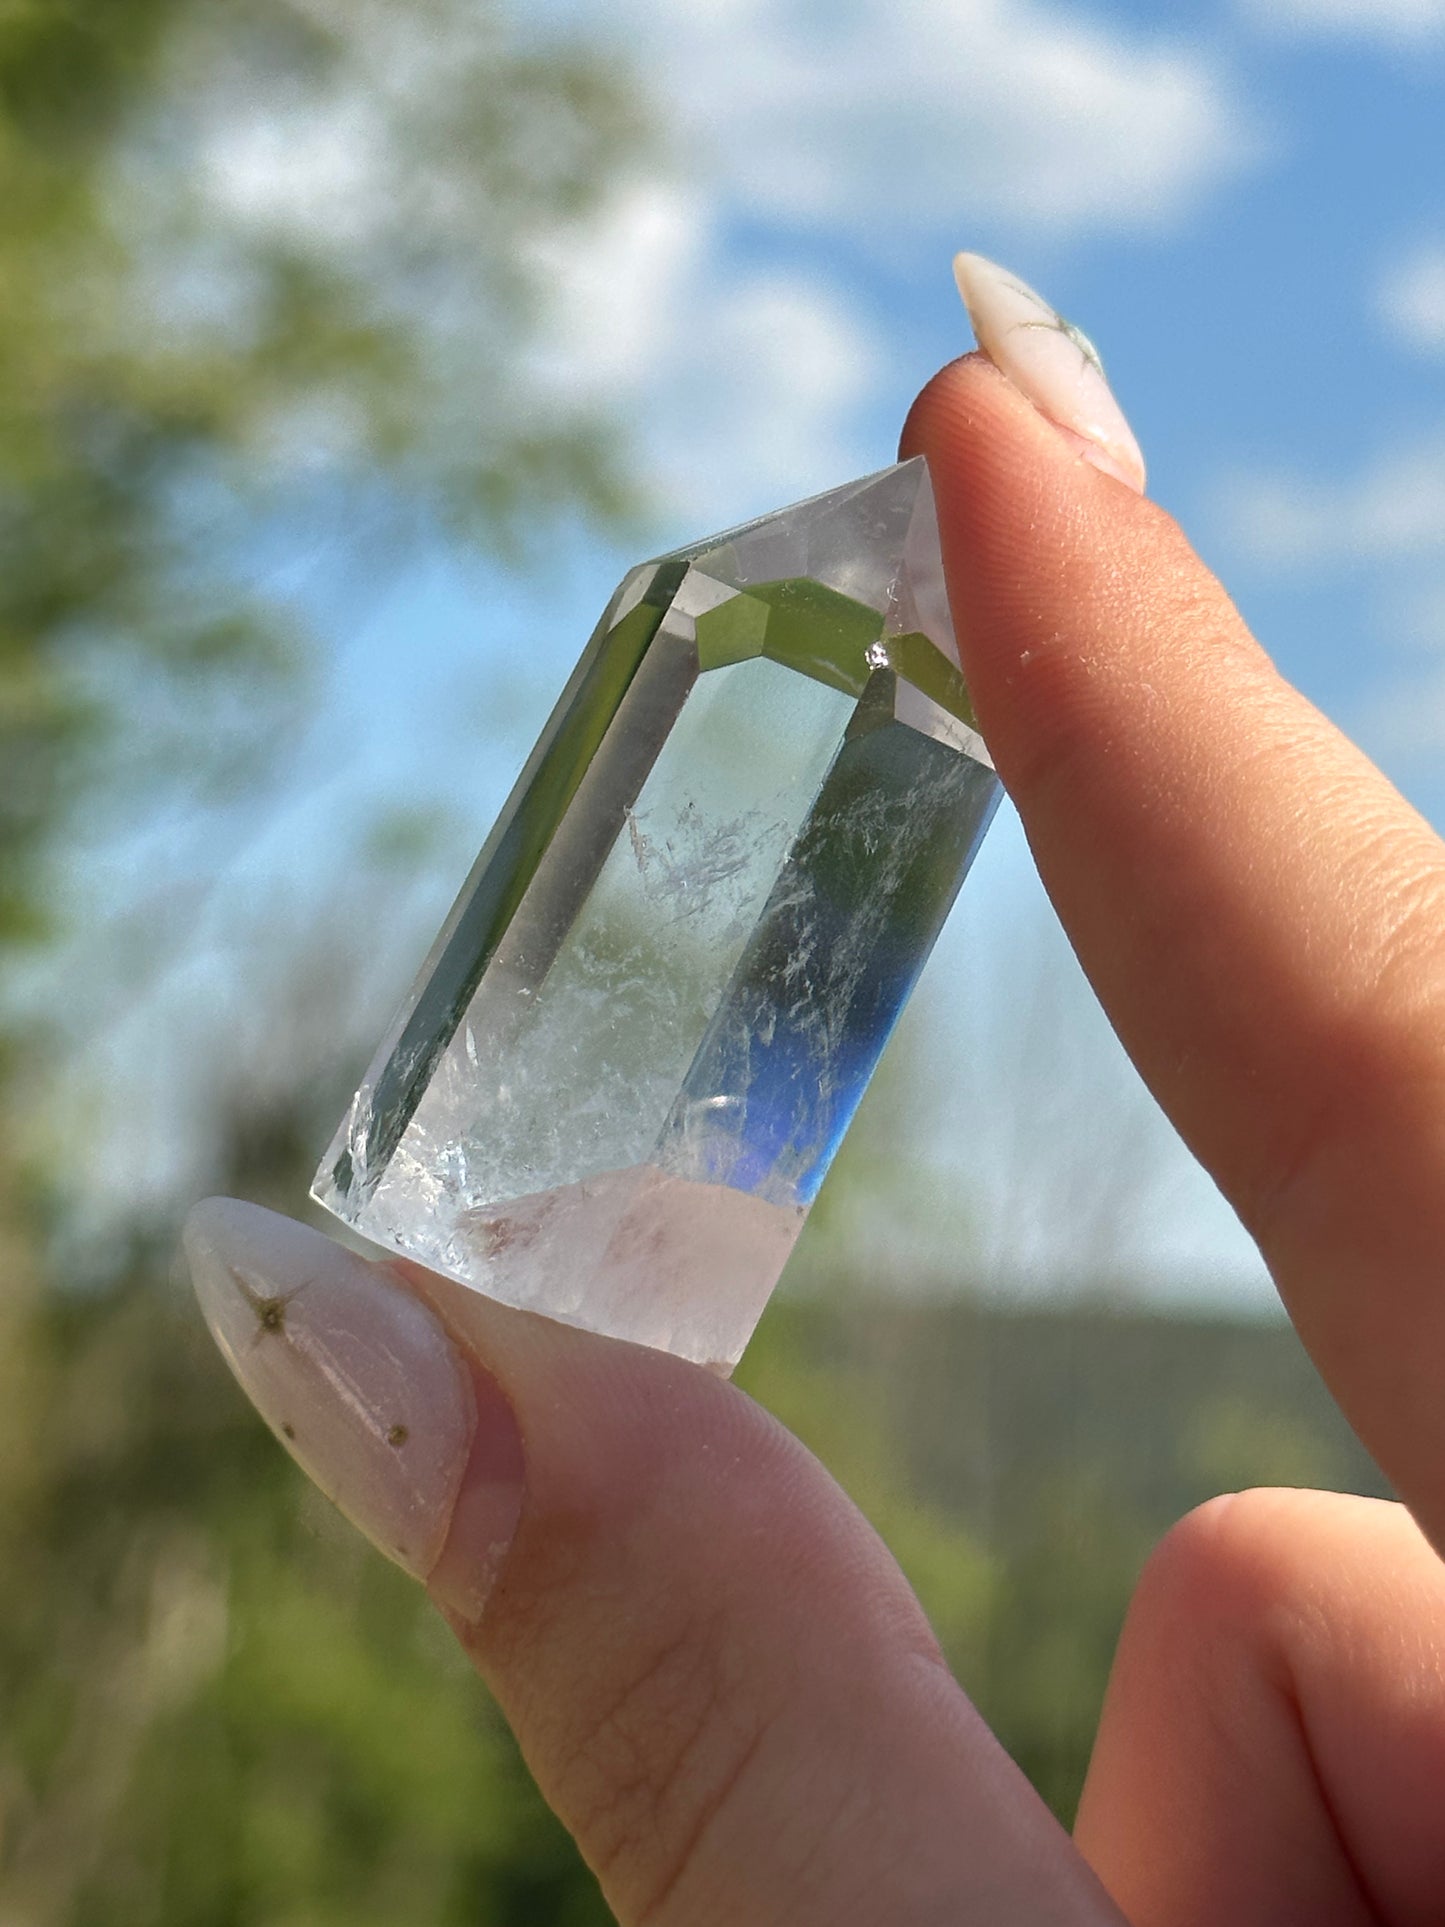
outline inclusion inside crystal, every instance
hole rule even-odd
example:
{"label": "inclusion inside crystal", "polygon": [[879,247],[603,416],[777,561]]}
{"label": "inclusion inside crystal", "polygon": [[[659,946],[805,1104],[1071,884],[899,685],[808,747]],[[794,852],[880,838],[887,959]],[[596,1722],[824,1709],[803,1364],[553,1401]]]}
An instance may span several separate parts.
{"label": "inclusion inside crystal", "polygon": [[956,663],[927,467],[920,458],[636,569],[620,585],[320,1168],[314,1195],[362,1234],[500,1299],[728,1370],[742,1352],[991,816],[999,794]]}

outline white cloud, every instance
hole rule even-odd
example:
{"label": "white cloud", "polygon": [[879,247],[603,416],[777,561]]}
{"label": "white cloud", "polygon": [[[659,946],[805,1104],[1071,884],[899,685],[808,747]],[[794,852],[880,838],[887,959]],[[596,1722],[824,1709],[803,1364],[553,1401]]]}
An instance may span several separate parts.
{"label": "white cloud", "polygon": [[1367,750],[1384,762],[1412,765],[1437,773],[1445,753],[1445,573],[1438,560],[1402,584],[1391,584],[1381,597],[1374,627],[1400,654],[1399,666],[1368,701],[1359,719],[1358,736]]}
{"label": "white cloud", "polygon": [[643,179],[630,184],[593,223],[537,243],[536,256],[551,286],[550,325],[534,366],[546,387],[572,401],[590,396],[629,419],[643,438],[644,467],[658,501],[680,521],[730,520],[846,479],[871,459],[853,427],[875,384],[882,354],[841,293],[824,279],[795,270],[724,273],[716,210],[694,189]]}
{"label": "white cloud", "polygon": [[1421,669],[1421,653],[1445,658],[1445,430],[1382,452],[1355,475],[1330,483],[1291,473],[1235,477],[1220,493],[1221,519],[1236,547],[1260,566],[1280,572],[1301,571],[1327,583],[1352,574],[1370,593],[1373,640],[1401,657],[1398,669],[1379,671],[1351,718],[1351,731],[1367,752],[1389,767],[1405,764],[1436,767],[1445,751],[1445,672],[1431,662]]}
{"label": "white cloud", "polygon": [[944,230],[960,242],[983,221],[1005,220],[1044,229],[1151,227],[1177,219],[1261,151],[1227,72],[1202,46],[1085,21],[1037,0],[840,0],[824,18],[809,0],[718,0],[685,9],[672,0],[619,0],[614,17],[625,32],[644,34],[661,97],[674,105],[674,123],[733,199],[782,222],[897,235]]}
{"label": "white cloud", "polygon": [[1279,567],[1376,565],[1445,555],[1445,437],[1442,433],[1382,454],[1356,477],[1325,484],[1297,473],[1235,476],[1221,492],[1221,519],[1234,543],[1255,561]]}
{"label": "white cloud", "polygon": [[1381,760],[1437,765],[1445,750],[1445,670],[1437,670],[1428,675],[1403,678],[1386,687],[1364,711],[1357,734],[1365,749]]}
{"label": "white cloud", "polygon": [[842,298],[822,282],[796,273],[776,273],[751,277],[700,322],[694,335],[706,381],[688,383],[693,402],[680,408],[670,453],[680,475],[707,469],[702,491],[723,516],[749,513],[833,485],[867,468],[877,455],[849,431],[873,386],[883,357]]}
{"label": "white cloud", "polygon": [[[830,277],[798,263],[798,235],[835,264],[857,251],[945,255],[999,223],[1050,234],[1153,228],[1177,221],[1261,150],[1222,58],[1199,42],[1079,18],[1062,0],[693,0],[534,0],[544,26],[568,15],[590,36],[612,32],[625,59],[637,65],[671,177],[632,180],[584,228],[534,239],[552,321],[534,362],[550,393],[571,403],[593,399],[647,424],[645,453],[660,489],[674,498],[706,447],[708,478],[689,495],[700,515],[715,501],[725,518],[767,495],[824,486],[881,453],[858,430],[884,369],[875,333],[845,289],[846,265]],[[347,61],[320,96],[294,87],[261,99],[246,77],[193,58],[198,180],[218,229],[283,240],[298,232],[345,258],[436,212],[427,200],[447,187],[422,173],[399,192],[396,158],[450,74],[486,65],[489,42],[467,0],[450,0],[426,35],[399,32],[388,0],[307,0],[320,19],[346,23]],[[476,288],[463,274],[454,290],[429,293],[428,315],[440,345],[453,309],[477,332]],[[737,270],[742,227],[770,232],[789,268]],[[458,415],[507,398],[472,394],[458,371]]]}
{"label": "white cloud", "polygon": [[1424,242],[1387,268],[1377,293],[1377,310],[1386,327],[1410,348],[1429,354],[1445,354],[1445,242]]}
{"label": "white cloud", "polygon": [[1445,38],[1445,0],[1240,0],[1244,12],[1259,26],[1275,33],[1325,35],[1372,40],[1400,46],[1410,46]]}
{"label": "white cloud", "polygon": [[539,360],[552,381],[566,389],[571,400],[590,393],[609,406],[626,397],[674,355],[681,323],[710,241],[711,213],[701,194],[674,183],[642,178],[626,184],[597,216],[575,229],[538,236],[532,252],[549,290],[549,328]]}
{"label": "white cloud", "polygon": [[[839,280],[797,264],[800,229],[836,263],[857,248],[946,254],[994,224],[1050,233],[1153,228],[1176,221],[1260,150],[1218,56],[1199,45],[1079,19],[1056,0],[773,0],[609,0],[537,0],[544,14],[570,13],[590,36],[613,31],[625,58],[638,59],[671,174],[630,181],[583,227],[533,240],[548,295],[551,327],[533,362],[547,392],[572,404],[593,399],[640,424],[648,472],[682,518],[725,518],[835,481],[880,457],[859,428],[884,370],[875,334]],[[286,236],[296,227],[344,253],[409,215],[393,186],[394,124],[409,124],[436,71],[412,72],[383,31],[392,10],[365,0],[351,21],[352,62],[367,86],[339,85],[333,99],[275,99],[259,114],[242,87],[240,110],[208,116],[200,169],[214,209],[245,231]],[[737,269],[739,225],[772,230],[790,266]],[[461,64],[485,55],[468,42]]]}
{"label": "white cloud", "polygon": [[1445,652],[1445,576],[1412,585],[1395,599],[1389,614],[1388,629],[1404,646],[1419,650]]}
{"label": "white cloud", "polygon": [[240,114],[217,120],[202,143],[200,164],[213,208],[255,230],[343,247],[367,239],[377,222],[383,202],[389,146],[381,120],[368,102],[355,97],[326,103],[306,102],[289,111],[263,116]]}
{"label": "white cloud", "polygon": [[737,270],[739,228],[771,230],[793,264],[800,230],[836,263],[857,247],[946,255],[991,224],[1054,233],[1151,228],[1177,221],[1262,149],[1219,58],[1197,45],[1084,21],[1045,0],[836,0],[824,11],[812,0],[613,0],[604,21],[598,0],[567,0],[560,8],[592,33],[612,28],[625,55],[644,47],[651,102],[663,119],[662,140],[686,181],[636,180],[589,226],[536,244],[553,292],[553,324],[542,362],[558,392],[596,396],[650,424],[652,468],[675,498],[683,475],[695,478],[684,513],[733,515],[836,480],[881,454],[858,431],[885,364],[876,337],[839,280],[794,264],[784,271]]}

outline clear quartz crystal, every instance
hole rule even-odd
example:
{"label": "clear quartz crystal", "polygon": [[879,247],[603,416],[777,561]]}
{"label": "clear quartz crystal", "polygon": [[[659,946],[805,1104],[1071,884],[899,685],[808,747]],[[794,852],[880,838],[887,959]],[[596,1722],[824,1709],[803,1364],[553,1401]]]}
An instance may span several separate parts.
{"label": "clear quartz crystal", "polygon": [[991,817],[999,792],[956,662],[930,479],[921,457],[634,569],[617,590],[321,1165],[315,1197],[364,1236],[504,1301],[727,1370],[740,1356]]}

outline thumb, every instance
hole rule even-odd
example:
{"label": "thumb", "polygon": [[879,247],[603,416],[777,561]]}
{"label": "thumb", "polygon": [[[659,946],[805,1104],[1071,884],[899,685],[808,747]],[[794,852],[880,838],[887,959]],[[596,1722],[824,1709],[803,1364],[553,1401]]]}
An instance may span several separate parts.
{"label": "thumb", "polygon": [[363,1261],[319,1235],[248,1205],[215,1200],[194,1212],[185,1237],[198,1296],[216,1338],[246,1392],[311,1476],[389,1554],[429,1586],[512,1723],[544,1794],[573,1833],[624,1927],[951,1922],[1118,1923],[1102,1890],[947,1673],[917,1602],[873,1531],[803,1447],[740,1391],[686,1362],[503,1308],[431,1274]]}

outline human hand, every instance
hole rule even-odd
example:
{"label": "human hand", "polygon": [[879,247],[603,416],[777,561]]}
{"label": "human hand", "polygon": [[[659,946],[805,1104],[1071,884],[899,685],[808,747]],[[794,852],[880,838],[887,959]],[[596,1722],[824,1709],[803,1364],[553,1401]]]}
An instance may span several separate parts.
{"label": "human hand", "polygon": [[1259,1240],[1302,1335],[1347,1413],[1412,1510],[1323,1495],[1270,1493],[1216,1501],[1174,1531],[1146,1569],[1122,1642],[1073,1846],[1003,1754],[946,1671],[921,1613],[887,1552],[816,1461],[742,1393],[676,1360],[515,1313],[406,1265],[370,1266],[312,1233],[240,1204],[202,1206],[187,1233],[200,1301],[242,1384],[309,1472],[374,1540],[426,1583],[511,1719],[543,1791],[576,1836],[624,1927],[1118,1922],[1144,1927],[1438,1920],[1445,1902],[1445,1565],[1445,1407],[1435,1383],[1445,1346],[1445,847],[1370,765],[1278,677],[1170,519],[1135,494],[1132,445],[1077,344],[981,287],[980,338],[1067,432],[979,356],[946,368],[914,405],[904,451],[929,455],[965,667],[982,725],[1057,908],[1106,1008],[1149,1085]]}

